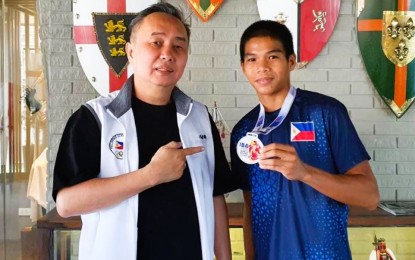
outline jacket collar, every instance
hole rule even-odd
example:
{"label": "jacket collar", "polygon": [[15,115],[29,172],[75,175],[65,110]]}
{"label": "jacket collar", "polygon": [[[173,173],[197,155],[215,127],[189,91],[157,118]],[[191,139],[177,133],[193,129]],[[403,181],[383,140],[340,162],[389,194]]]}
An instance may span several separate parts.
{"label": "jacket collar", "polygon": [[[106,107],[112,114],[118,118],[127,112],[131,107],[131,100],[133,91],[134,83],[134,78],[132,74],[125,83],[117,95]],[[172,98],[175,103],[177,112],[185,116],[189,113],[191,102],[192,104],[193,100],[178,88],[174,87],[172,94]]]}

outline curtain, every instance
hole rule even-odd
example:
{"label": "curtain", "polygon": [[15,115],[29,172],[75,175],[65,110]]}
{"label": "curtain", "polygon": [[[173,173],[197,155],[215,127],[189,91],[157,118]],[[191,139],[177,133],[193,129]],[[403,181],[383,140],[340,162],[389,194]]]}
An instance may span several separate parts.
{"label": "curtain", "polygon": [[15,173],[28,173],[34,160],[38,157],[47,146],[46,125],[46,87],[45,80],[43,76],[43,69],[38,38],[38,30],[37,17],[8,7],[5,18],[6,39],[5,44],[5,82],[6,88],[4,96],[5,105],[4,120],[5,135],[7,146],[6,150],[7,156],[6,172]]}

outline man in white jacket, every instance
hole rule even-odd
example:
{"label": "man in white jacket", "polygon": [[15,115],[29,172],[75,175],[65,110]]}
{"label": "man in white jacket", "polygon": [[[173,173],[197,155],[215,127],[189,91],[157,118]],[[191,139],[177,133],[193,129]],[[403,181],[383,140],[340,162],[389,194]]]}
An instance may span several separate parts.
{"label": "man in white jacket", "polygon": [[223,194],[234,189],[230,177],[230,173],[217,130],[205,106],[193,100],[178,89],[176,84],[181,77],[187,62],[190,31],[180,11],[168,3],[158,3],[140,12],[130,25],[130,41],[126,45],[126,52],[134,73],[126,82],[121,90],[90,101],[71,116],[64,131],[55,164],[53,193],[58,213],[63,217],[81,215],[83,224],[80,241],[79,259],[195,259],[212,260],[215,254],[217,259],[230,259],[230,246],[226,205]]}

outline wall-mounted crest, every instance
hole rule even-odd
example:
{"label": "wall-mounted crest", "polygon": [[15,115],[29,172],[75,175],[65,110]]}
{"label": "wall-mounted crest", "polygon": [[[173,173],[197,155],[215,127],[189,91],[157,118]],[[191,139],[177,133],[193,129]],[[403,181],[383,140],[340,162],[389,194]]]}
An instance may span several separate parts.
{"label": "wall-mounted crest", "polygon": [[214,14],[219,8],[223,2],[223,0],[186,0],[193,11],[199,18],[201,20],[206,23]]}
{"label": "wall-mounted crest", "polygon": [[74,24],[73,31],[77,54],[81,65],[87,78],[100,95],[105,95],[120,88],[132,72],[128,65],[128,61],[125,52],[124,46],[128,39],[128,34],[127,30],[129,23],[134,17],[136,13],[142,10],[150,5],[159,2],[156,0],[140,1],[128,0],[101,0],[97,1],[75,0],[73,3],[73,20]]}
{"label": "wall-mounted crest", "polygon": [[297,58],[298,67],[302,67],[315,58],[327,43],[334,29],[340,9],[340,0],[257,0],[258,9],[261,19],[266,20],[275,20],[285,24],[290,30],[293,36],[294,47]]}
{"label": "wall-mounted crest", "polygon": [[415,62],[413,61],[415,57],[415,1],[405,0],[390,0],[386,1],[368,0],[358,0],[357,9],[357,35],[360,50],[366,69],[371,80],[379,94],[385,103],[398,118],[402,117],[415,100]]}

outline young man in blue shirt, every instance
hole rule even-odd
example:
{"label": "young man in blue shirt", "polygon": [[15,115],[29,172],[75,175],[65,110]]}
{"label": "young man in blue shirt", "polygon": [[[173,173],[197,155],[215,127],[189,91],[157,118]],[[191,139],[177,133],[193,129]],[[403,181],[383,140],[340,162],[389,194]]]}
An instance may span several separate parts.
{"label": "young man in blue shirt", "polygon": [[[240,45],[241,67],[246,77],[256,92],[260,103],[240,120],[232,130],[231,149],[232,171],[240,182],[240,186],[244,191],[245,208],[244,213],[244,226],[245,244],[247,259],[265,260],[288,259],[351,259],[347,235],[348,204],[374,209],[378,206],[379,194],[375,178],[368,162],[370,158],[362,144],[343,104],[333,98],[317,93],[294,88],[290,82],[290,74],[296,65],[296,60],[291,33],[285,25],[272,21],[258,21],[249,26],[242,35]],[[258,154],[251,151],[257,148],[261,147]]]}

